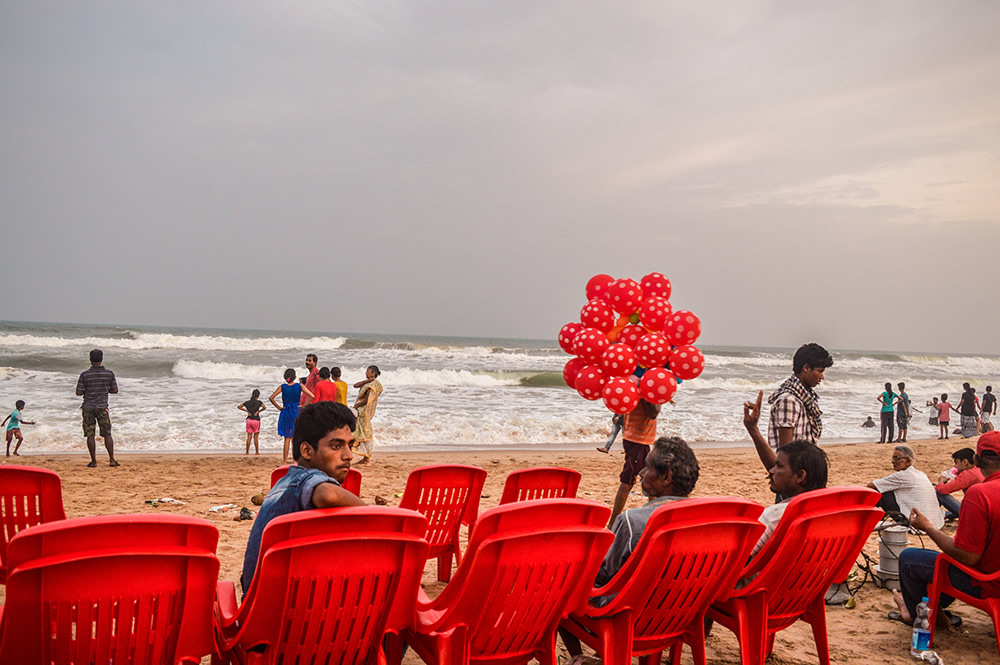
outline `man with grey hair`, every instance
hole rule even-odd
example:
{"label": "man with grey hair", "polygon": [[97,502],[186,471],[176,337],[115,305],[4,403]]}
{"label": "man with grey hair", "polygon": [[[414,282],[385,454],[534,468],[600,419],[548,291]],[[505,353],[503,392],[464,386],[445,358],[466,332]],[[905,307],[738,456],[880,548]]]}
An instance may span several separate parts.
{"label": "man with grey hair", "polygon": [[[643,505],[623,512],[614,519],[611,528],[615,538],[598,572],[594,586],[599,587],[606,585],[624,565],[638,543],[648,521],[655,510],[671,502],[688,498],[699,478],[700,468],[694,453],[685,441],[678,437],[659,437],[651,447],[645,458],[645,465],[639,474],[642,492],[649,500]],[[571,656],[581,655],[582,651],[579,640],[566,630],[560,629],[559,633]],[[611,597],[597,597],[590,600],[592,605],[601,606],[610,601]]]}
{"label": "man with grey hair", "polygon": [[918,508],[937,529],[944,525],[944,518],[937,501],[936,492],[925,473],[915,468],[915,453],[909,446],[899,445],[894,448],[891,461],[894,471],[889,475],[871,482],[867,486],[878,491],[883,495],[878,504],[887,514],[900,513],[904,518],[910,514],[913,508]]}

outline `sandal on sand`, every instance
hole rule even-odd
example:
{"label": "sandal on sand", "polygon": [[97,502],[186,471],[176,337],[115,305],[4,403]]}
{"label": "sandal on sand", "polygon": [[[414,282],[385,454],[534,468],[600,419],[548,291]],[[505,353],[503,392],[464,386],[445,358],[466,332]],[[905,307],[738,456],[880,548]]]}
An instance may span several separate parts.
{"label": "sandal on sand", "polygon": [[907,622],[903,620],[902,614],[898,611],[895,610],[888,612],[887,618],[892,621],[897,621],[906,625],[912,626],[912,622]]}
{"label": "sandal on sand", "polygon": [[97,465],[96,461],[93,461],[85,465],[89,468],[95,468],[98,466]]}
{"label": "sandal on sand", "polygon": [[111,467],[119,467],[120,465],[120,463],[116,461],[113,461],[109,463],[110,468]]}
{"label": "sandal on sand", "polygon": [[[961,627],[963,621],[961,617],[953,614],[949,611],[945,610],[941,610],[938,619],[937,623],[939,627],[949,626],[953,628]],[[900,622],[912,627],[912,621],[908,622],[904,621],[900,612],[895,610],[888,612],[888,620]]]}

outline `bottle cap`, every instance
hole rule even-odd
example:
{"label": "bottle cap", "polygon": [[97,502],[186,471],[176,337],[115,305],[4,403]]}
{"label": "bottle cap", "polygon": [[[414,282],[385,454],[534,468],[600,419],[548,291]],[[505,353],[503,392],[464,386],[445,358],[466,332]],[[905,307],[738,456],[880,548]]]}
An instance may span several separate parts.
{"label": "bottle cap", "polygon": [[925,597],[922,598],[922,602],[928,603],[929,602],[929,598],[925,596]]}

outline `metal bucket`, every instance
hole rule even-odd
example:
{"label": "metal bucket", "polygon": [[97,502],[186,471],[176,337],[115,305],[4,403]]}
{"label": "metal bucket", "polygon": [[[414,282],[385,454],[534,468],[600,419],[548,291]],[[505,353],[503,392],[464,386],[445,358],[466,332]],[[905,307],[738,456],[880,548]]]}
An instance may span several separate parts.
{"label": "metal bucket", "polygon": [[898,578],[898,560],[900,553],[908,546],[908,529],[903,526],[895,526],[883,529],[879,543],[879,563],[878,570],[881,577]]}

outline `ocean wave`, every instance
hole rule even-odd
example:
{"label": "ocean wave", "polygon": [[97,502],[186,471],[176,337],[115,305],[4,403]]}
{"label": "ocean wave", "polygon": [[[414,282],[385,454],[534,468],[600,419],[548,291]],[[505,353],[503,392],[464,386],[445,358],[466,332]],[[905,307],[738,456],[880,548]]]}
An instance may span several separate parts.
{"label": "ocean wave", "polygon": [[145,333],[133,331],[126,337],[87,337],[71,338],[16,334],[0,335],[0,347],[30,347],[47,348],[84,347],[122,348],[134,350],[172,349],[234,351],[268,351],[292,349],[307,351],[336,350],[343,346],[348,338],[322,336],[307,338],[281,337],[240,337],[197,335],[178,335],[167,333]]}
{"label": "ocean wave", "polygon": [[[483,388],[518,385],[526,375],[522,372],[476,372],[465,370],[430,370],[411,368],[400,368],[383,371],[381,379],[383,383],[395,386],[465,387]],[[181,360],[173,365],[173,374],[182,378],[215,381],[239,380],[248,382],[280,385],[283,381],[284,367],[222,362]],[[344,377],[364,376],[364,367],[343,367]],[[298,377],[305,375],[299,370]]]}
{"label": "ocean wave", "polygon": [[283,381],[283,374],[286,368],[271,366],[247,365],[238,363],[180,360],[175,363],[172,370],[173,374],[181,378],[219,381],[230,380],[244,380],[249,383],[262,383],[280,385]]}

